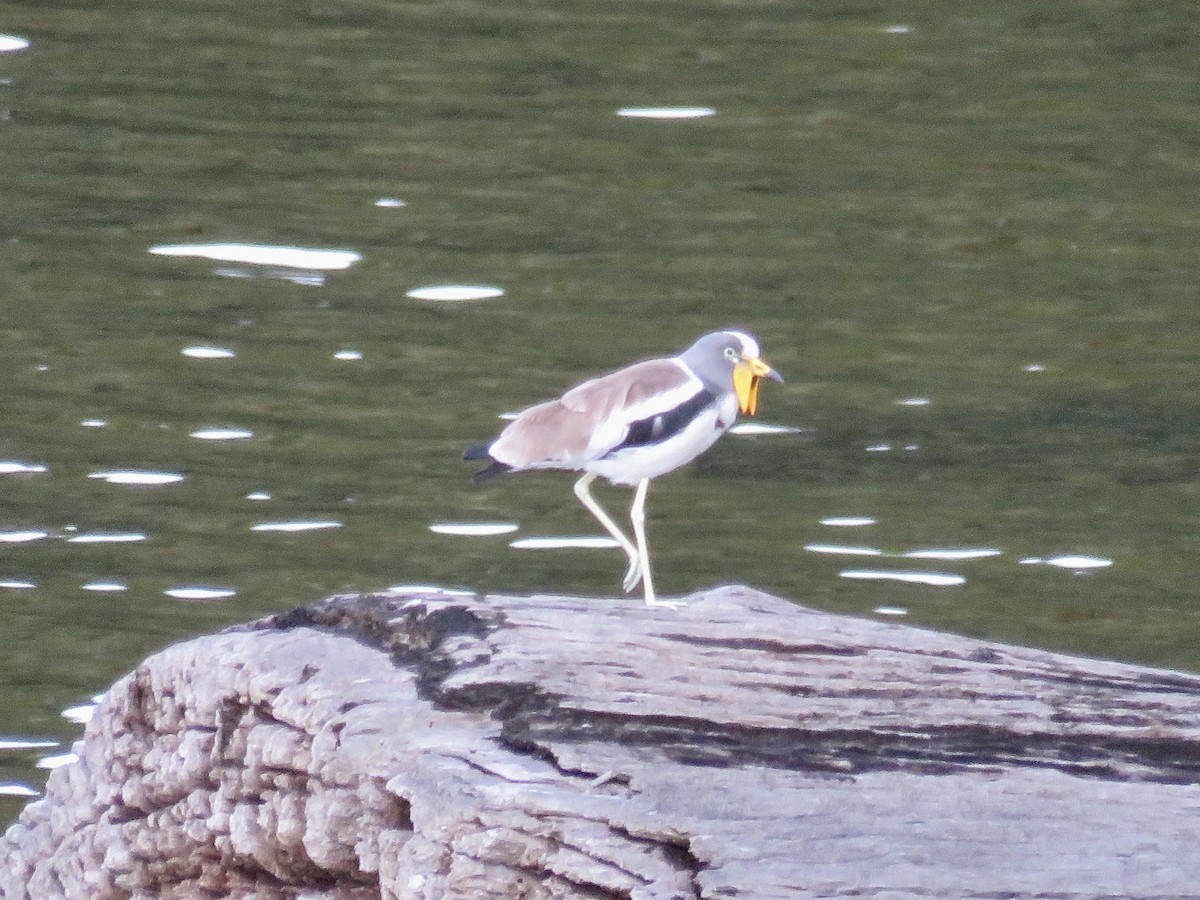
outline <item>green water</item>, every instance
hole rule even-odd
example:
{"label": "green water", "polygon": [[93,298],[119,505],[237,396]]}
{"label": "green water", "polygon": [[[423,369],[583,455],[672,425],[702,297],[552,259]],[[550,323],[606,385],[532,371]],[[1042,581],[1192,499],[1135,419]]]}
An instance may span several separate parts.
{"label": "green water", "polygon": [[[166,643],[338,591],[420,582],[483,590],[614,593],[625,566],[617,551],[513,551],[512,537],[597,533],[563,475],[535,474],[473,486],[460,450],[501,426],[495,415],[545,398],[594,373],[682,348],[703,331],[732,324],[754,331],[788,383],[765,385],[761,419],[801,433],[727,437],[695,466],[655,483],[649,506],[659,592],[682,593],[720,582],[746,582],[814,606],[866,615],[899,606],[909,623],[1071,651],[1200,670],[1200,606],[1194,598],[1198,538],[1200,247],[1200,15],[1192,3],[654,4],[631,2],[388,3],[359,0],[315,4],[110,2],[91,4],[0,2],[0,30],[30,39],[28,50],[0,54],[0,371],[4,390],[0,458],[47,469],[0,477],[0,532],[46,531],[45,539],[0,543],[0,579],[36,585],[0,589],[0,736],[73,739],[79,731],[60,716]],[[363,260],[316,286],[259,267],[149,255],[151,245],[238,242],[354,250]],[[898,553],[929,548],[997,549],[1002,555],[961,561],[837,555],[804,548],[839,543]],[[501,299],[439,304],[404,297],[415,286],[480,283],[504,288]],[[959,574],[964,585],[939,586],[841,578],[852,568]],[[715,116],[671,122],[618,117],[621,106],[712,106]],[[89,474],[127,468],[184,474],[184,482],[158,487],[112,485]],[[517,522],[516,535],[471,539],[431,533],[433,522]],[[0,752],[0,779],[40,786],[33,750]],[[1081,573],[1022,561],[1069,553],[1113,562]],[[295,534],[250,531],[255,523],[332,520],[343,527]],[[234,598],[181,603],[163,592],[181,586],[229,587]],[[203,427],[245,427],[253,438],[215,443],[189,437]],[[143,533],[138,543],[68,542],[94,532]],[[231,360],[183,357],[196,344],[233,349]],[[871,516],[860,528],[821,526],[823,517]],[[82,591],[96,580],[123,583],[123,592]],[[628,493],[601,489],[618,513]]]}

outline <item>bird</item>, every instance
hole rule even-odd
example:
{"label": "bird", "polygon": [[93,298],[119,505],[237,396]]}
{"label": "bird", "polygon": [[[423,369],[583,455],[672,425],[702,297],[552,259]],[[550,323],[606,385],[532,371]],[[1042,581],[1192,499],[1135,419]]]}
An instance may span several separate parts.
{"label": "bird", "polygon": [[[553,469],[581,472],[573,493],[627,554],[629,565],[622,585],[628,594],[642,582],[646,605],[675,606],[679,602],[658,600],[654,589],[645,526],[645,507],[650,480],[682,467],[708,449],[736,420],[738,413],[756,414],[761,379],[783,381],[783,377],[762,359],[758,339],[741,330],[724,330],[705,334],[677,356],[645,360],[576,385],[560,397],[523,409],[494,439],[466,448],[464,459],[490,461],[473,476],[476,483],[507,472]],[[634,539],[627,536],[593,497],[589,487],[598,477],[635,490],[630,512]]]}

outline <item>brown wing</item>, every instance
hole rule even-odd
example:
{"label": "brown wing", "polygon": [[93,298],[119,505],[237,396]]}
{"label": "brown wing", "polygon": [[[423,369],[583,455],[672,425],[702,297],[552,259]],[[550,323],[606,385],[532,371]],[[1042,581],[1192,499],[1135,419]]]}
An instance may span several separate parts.
{"label": "brown wing", "polygon": [[600,456],[622,441],[631,422],[666,411],[695,394],[701,387],[700,382],[675,360],[660,359],[638,363],[605,376],[582,383],[558,399],[539,404],[524,411],[505,429],[489,449],[489,454],[495,459],[514,468],[545,467],[573,468]]}

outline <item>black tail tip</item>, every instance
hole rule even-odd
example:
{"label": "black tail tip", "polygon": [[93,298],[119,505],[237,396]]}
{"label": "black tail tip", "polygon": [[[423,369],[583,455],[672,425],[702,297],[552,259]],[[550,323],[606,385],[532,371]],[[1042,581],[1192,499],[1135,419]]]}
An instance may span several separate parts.
{"label": "black tail tip", "polygon": [[477,484],[492,477],[505,473],[510,470],[510,466],[490,458],[489,452],[492,441],[467,446],[462,457],[466,460],[480,460],[485,459],[489,460],[489,465],[474,474],[473,479]]}

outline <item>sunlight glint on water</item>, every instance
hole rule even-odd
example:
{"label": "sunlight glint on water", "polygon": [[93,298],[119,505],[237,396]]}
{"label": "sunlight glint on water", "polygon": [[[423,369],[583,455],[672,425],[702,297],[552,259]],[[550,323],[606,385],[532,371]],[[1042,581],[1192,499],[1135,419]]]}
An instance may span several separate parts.
{"label": "sunlight glint on water", "polygon": [[[78,703],[165,645],[339,591],[453,585],[460,590],[617,594],[622,558],[571,494],[571,475],[541,472],[474,485],[461,449],[496,432],[496,416],[622,364],[674,352],[713,327],[747,327],[788,380],[697,463],[654,483],[647,512],[656,576],[664,594],[741,581],[822,608],[1009,640],[1200,669],[1200,623],[1194,603],[1198,422],[1187,386],[1200,382],[1195,149],[1185,126],[1195,118],[1191,5],[1055,5],[1051,22],[1038,4],[924,6],[902,21],[868,5],[823,12],[787,3],[679,11],[660,4],[564,6],[547,19],[526,5],[442,9],[347,32],[329,16],[217,16],[204,19],[203,37],[126,0],[102,5],[27,3],[0,43],[0,151],[9,187],[5,200],[6,297],[0,584],[8,628],[0,636],[0,703],[12,734],[37,736],[46,712]],[[597,484],[597,497],[627,526],[629,492]],[[30,759],[9,768],[2,783],[42,785]],[[468,530],[520,522],[522,536]]]}

